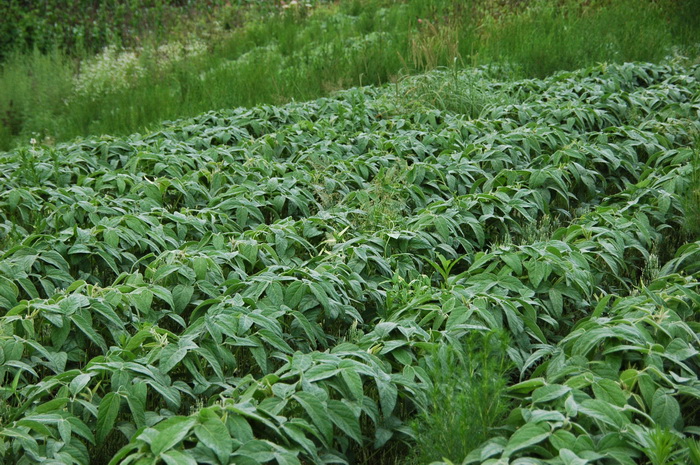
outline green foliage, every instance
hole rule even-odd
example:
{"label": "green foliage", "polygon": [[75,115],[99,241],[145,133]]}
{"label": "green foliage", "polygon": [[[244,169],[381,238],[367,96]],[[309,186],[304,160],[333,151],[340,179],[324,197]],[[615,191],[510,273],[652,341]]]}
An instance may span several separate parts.
{"label": "green foliage", "polygon": [[640,449],[652,465],[669,465],[686,463],[685,458],[680,456],[686,451],[679,448],[682,439],[675,433],[657,426],[657,428],[644,430],[639,428],[634,428],[633,433]]}
{"label": "green foliage", "polygon": [[478,118],[480,114],[487,105],[504,104],[507,97],[502,93],[480,87],[483,82],[479,74],[471,75],[464,73],[458,73],[456,67],[451,71],[445,71],[441,73],[431,73],[408,78],[396,85],[397,100],[406,102],[402,104],[407,108],[416,107],[423,107],[434,108],[444,111],[463,114],[470,118]]}
{"label": "green foliage", "polygon": [[65,2],[54,0],[35,2],[23,0],[9,0],[0,4],[0,14],[4,19],[0,31],[0,62],[4,61],[11,53],[36,50],[44,52],[59,49],[69,53],[96,52],[108,45],[132,46],[148,36],[162,37],[170,30],[179,26],[183,16],[201,15],[213,8],[224,4],[219,0],[198,1],[184,0],[114,0],[99,2],[88,0]]}
{"label": "green foliage", "polygon": [[446,459],[468,463],[629,463],[696,460],[700,394],[697,309],[700,304],[700,246],[684,232],[698,121],[698,67],[676,60],[661,64],[601,65],[540,79],[505,82],[493,79],[493,68],[435,73],[425,78],[441,89],[441,79],[469,80],[486,95],[497,94],[469,117],[459,107],[411,106],[396,101],[396,86],[357,88],[311,102],[216,111],[165,124],[150,132],[124,137],[96,137],[50,147],[40,141],[0,155],[0,462],[21,464],[46,463],[401,463],[413,447],[421,460]]}
{"label": "green foliage", "polygon": [[[673,42],[672,36],[675,31],[667,26],[665,18],[675,7],[663,2],[623,0],[612,2],[588,2],[576,1],[557,4],[546,1],[531,1],[523,11],[505,13],[496,24],[491,25],[490,34],[484,45],[483,54],[493,58],[501,58],[522,67],[525,74],[533,76],[544,76],[561,69],[574,69],[587,60],[591,62],[644,60],[657,61],[670,52],[659,45]],[[692,2],[680,2],[688,5]]]}
{"label": "green foliage", "polygon": [[484,335],[477,333],[454,345],[449,343],[442,344],[421,360],[420,366],[424,371],[429,386],[419,401],[419,412],[413,426],[416,431],[416,463],[427,463],[446,458],[458,464],[474,449],[495,434],[493,428],[501,425],[508,413],[509,407],[505,394],[508,361],[505,355],[506,344],[493,334]]}
{"label": "green foliage", "polygon": [[10,56],[3,65],[0,76],[0,146],[4,149],[9,147],[19,134],[27,136],[22,142],[25,146],[31,138],[43,138],[45,134],[32,134],[25,131],[28,127],[36,130],[55,126],[55,120],[64,113],[67,105],[65,100],[73,91],[74,64],[57,49],[45,54],[35,50],[31,53]]}
{"label": "green foliage", "polygon": [[700,144],[696,140],[692,153],[692,157],[690,161],[690,166],[691,172],[689,178],[689,182],[683,203],[685,211],[685,226],[688,232],[695,238],[700,238]]}
{"label": "green foliage", "polygon": [[[166,119],[189,117],[213,109],[308,100],[354,86],[398,82],[397,104],[408,106],[425,105],[442,110],[459,112],[475,118],[489,105],[509,103],[507,94],[481,86],[480,77],[452,71],[450,80],[436,74],[405,80],[401,77],[438,68],[451,69],[490,64],[501,77],[541,77],[562,69],[571,70],[601,62],[616,63],[638,60],[656,60],[693,46],[700,22],[692,22],[695,0],[588,2],[567,0],[555,6],[550,2],[517,2],[433,0],[361,0],[335,3],[318,0],[283,4],[269,1],[208,2],[151,0],[95,2],[80,0],[63,9],[54,1],[45,0],[40,7],[15,0],[5,3],[9,17],[22,16],[28,21],[43,24],[30,27],[15,39],[25,44],[13,53],[6,51],[0,77],[0,87],[8,95],[0,95],[0,150],[24,144],[31,138],[64,141],[80,136],[142,132]],[[39,52],[51,56],[53,73],[32,73]],[[75,59],[76,36],[94,48]],[[12,35],[23,22],[6,21]],[[37,8],[49,8],[49,16],[38,15]]]}

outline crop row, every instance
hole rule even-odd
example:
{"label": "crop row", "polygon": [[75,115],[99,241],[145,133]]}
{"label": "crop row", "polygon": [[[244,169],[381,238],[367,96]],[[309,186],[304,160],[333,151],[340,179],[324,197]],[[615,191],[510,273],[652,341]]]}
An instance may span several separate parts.
{"label": "crop row", "polygon": [[650,431],[659,426],[680,434],[697,434],[698,365],[697,361],[698,243],[688,242],[682,231],[700,110],[698,69],[672,65],[626,64],[565,73],[546,79],[503,84],[468,75],[504,99],[486,106],[479,119],[437,110],[397,108],[394,89],[357,89],[311,103],[231,110],[166,124],[159,132],[117,140],[104,138],[47,148],[31,147],[0,155],[0,362],[0,458],[17,463],[55,462],[85,464],[102,456],[115,463],[304,463],[347,463],[360,451],[410,440],[416,433],[408,424],[432,384],[425,355],[479,333],[508,334],[506,354],[516,370],[508,392],[517,406],[500,430],[468,457],[467,462],[582,463],[604,460],[634,464]]}

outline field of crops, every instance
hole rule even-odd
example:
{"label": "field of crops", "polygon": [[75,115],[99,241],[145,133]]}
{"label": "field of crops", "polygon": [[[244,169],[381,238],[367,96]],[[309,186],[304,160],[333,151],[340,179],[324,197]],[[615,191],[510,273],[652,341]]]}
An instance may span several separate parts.
{"label": "field of crops", "polygon": [[600,66],[538,80],[498,83],[486,70],[432,75],[435,80],[468,80],[481,98],[476,119],[454,111],[460,95],[437,95],[435,107],[416,105],[406,97],[422,77],[389,87],[352,89],[314,102],[215,112],[166,124],[158,132],[118,139],[102,137],[51,147],[31,146],[0,154],[0,464],[217,464],[404,463],[447,459],[468,464],[700,463],[700,319],[700,243],[697,235],[700,175],[700,67],[674,63]]}

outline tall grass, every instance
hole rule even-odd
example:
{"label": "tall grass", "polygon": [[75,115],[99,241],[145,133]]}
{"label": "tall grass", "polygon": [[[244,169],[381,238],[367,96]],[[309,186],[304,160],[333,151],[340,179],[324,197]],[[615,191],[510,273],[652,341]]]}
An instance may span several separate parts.
{"label": "tall grass", "polygon": [[66,98],[72,94],[74,65],[62,52],[55,50],[46,54],[35,51],[30,54],[14,54],[4,65],[0,74],[0,148],[7,148],[21,136],[20,142],[27,144],[37,131],[45,132],[40,128],[56,128],[58,120],[71,110],[66,104]]}
{"label": "tall grass", "polygon": [[[85,63],[61,52],[19,54],[6,59],[0,72],[0,149],[7,149],[35,137],[51,141],[101,133],[120,134],[141,131],[163,120],[190,116],[202,111],[228,107],[311,99],[351,86],[392,82],[405,75],[436,68],[510,62],[520,73],[515,77],[544,75],[560,69],[572,69],[603,61],[658,60],[669,52],[672,46],[690,44],[700,31],[700,22],[688,21],[694,10],[686,5],[696,0],[666,1],[629,0],[586,2],[575,0],[554,3],[538,0],[523,7],[521,2],[493,2],[442,0],[355,0],[336,3],[315,3],[314,8],[298,7],[286,9],[225,7],[217,11],[217,28],[231,29],[225,35],[200,33],[206,40],[208,52],[171,63],[157,60],[157,45],[140,47],[135,53],[140,71],[106,92],[83,93],[76,91],[76,82],[87,76]],[[480,104],[473,97],[471,102],[444,102],[439,105],[469,105],[474,113]],[[172,41],[186,43],[192,38],[184,33]],[[84,71],[77,80],[72,77],[79,69]]]}
{"label": "tall grass", "polygon": [[[470,118],[478,118],[487,104],[499,104],[514,103],[512,98],[504,92],[496,92],[485,88],[483,77],[476,73],[458,72],[455,66],[453,69],[447,69],[415,76],[409,76],[396,83],[396,101],[404,112],[411,109],[434,108],[445,111],[462,114]],[[507,70],[499,70],[498,73],[507,74]]]}
{"label": "tall grass", "polygon": [[526,9],[516,14],[506,13],[498,20],[488,18],[487,33],[479,51],[481,60],[505,61],[518,65],[525,76],[542,77],[559,70],[569,70],[599,62],[658,61],[668,54],[675,38],[680,44],[686,40],[685,36],[673,36],[673,30],[669,27],[668,6],[664,7],[663,3],[635,0],[617,0],[598,7],[599,2],[567,2],[563,5],[550,1],[536,0]]}

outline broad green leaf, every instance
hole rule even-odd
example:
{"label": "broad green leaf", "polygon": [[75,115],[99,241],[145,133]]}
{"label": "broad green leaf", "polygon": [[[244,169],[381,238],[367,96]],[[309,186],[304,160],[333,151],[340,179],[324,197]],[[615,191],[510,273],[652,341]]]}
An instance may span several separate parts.
{"label": "broad green leaf", "polygon": [[342,434],[344,434],[348,436],[361,446],[362,442],[362,436],[358,419],[350,408],[342,402],[337,400],[329,400],[327,404],[327,409],[328,415],[333,423],[338,427]]}
{"label": "broad green leaf", "polygon": [[665,428],[673,428],[681,419],[681,413],[679,403],[673,396],[669,394],[669,391],[663,388],[658,388],[654,394],[652,401],[650,414],[651,416],[657,424]]}
{"label": "broad green leaf", "polygon": [[329,378],[334,376],[338,374],[341,370],[335,366],[330,364],[317,364],[312,367],[304,373],[304,377],[310,382],[314,382]]}
{"label": "broad green leaf", "polygon": [[181,344],[170,343],[163,348],[160,353],[160,363],[159,368],[163,373],[167,373],[175,367],[187,355],[188,349],[179,345]]}
{"label": "broad green leaf", "polygon": [[533,262],[525,262],[525,267],[527,268],[530,282],[531,282],[533,287],[537,289],[545,276],[546,267],[545,264],[538,261]]}
{"label": "broad green leaf", "polygon": [[518,253],[509,253],[502,255],[501,259],[512,269],[516,276],[520,276],[523,272],[522,268],[522,261]]}
{"label": "broad green leaf", "polygon": [[534,404],[541,403],[545,403],[559,398],[565,395],[572,390],[567,386],[556,384],[548,385],[538,388],[532,392],[532,400]]}
{"label": "broad green leaf", "polygon": [[206,276],[209,266],[208,260],[203,257],[196,257],[193,261],[193,268],[195,272],[196,278],[199,280],[205,280]]}
{"label": "broad green leaf", "polygon": [[574,449],[576,441],[576,436],[570,432],[564,429],[558,429],[550,436],[549,440],[556,450],[567,449]]}
{"label": "broad green leaf", "polygon": [[354,400],[361,400],[364,394],[362,381],[360,376],[353,367],[348,367],[341,370],[341,375],[347,386]]}
{"label": "broad green leaf", "polygon": [[120,409],[121,398],[120,395],[114,392],[109,392],[104,396],[99,405],[96,428],[96,439],[98,444],[102,444],[107,436],[113,428]]}
{"label": "broad green leaf", "polygon": [[330,301],[326,292],[320,284],[314,283],[310,283],[309,287],[314,296],[315,296],[322,307],[327,311],[330,309]]}
{"label": "broad green leaf", "polygon": [[317,450],[318,446],[307,436],[309,425],[304,420],[294,419],[295,420],[283,424],[281,428],[284,433],[293,441],[302,446],[303,450],[313,458],[317,463],[319,460]]}
{"label": "broad green leaf", "polygon": [[321,437],[325,438],[326,443],[330,444],[332,440],[333,431],[331,419],[330,419],[325,406],[315,395],[302,391],[300,391],[292,396],[300,404],[320,433]]}
{"label": "broad green leaf", "polygon": [[128,351],[133,351],[141,346],[144,341],[148,339],[153,337],[153,331],[146,329],[139,331],[130,338],[129,338],[127,343],[124,349]]}
{"label": "broad green leaf", "polygon": [[559,457],[561,458],[564,465],[585,465],[589,463],[589,461],[580,457],[571,450],[566,448],[562,448],[559,452]]}
{"label": "broad green leaf", "polygon": [[514,453],[535,445],[547,439],[551,434],[550,428],[546,424],[536,423],[528,423],[516,430],[510,438],[503,453],[503,457],[511,457]]}
{"label": "broad green leaf", "polygon": [[195,435],[203,444],[211,449],[216,455],[222,464],[229,463],[232,450],[232,441],[226,426],[220,418],[210,409],[202,409],[199,413],[198,423],[194,429]]}
{"label": "broad green leaf", "polygon": [[528,380],[527,380],[508,387],[508,391],[519,394],[528,394],[536,389],[541,387],[545,385],[545,378],[533,378]]}
{"label": "broad green leaf", "polygon": [[281,352],[290,354],[294,352],[292,348],[280,337],[272,331],[265,329],[259,329],[258,334],[262,340],[266,342]]}
{"label": "broad green leaf", "polygon": [[286,288],[285,292],[284,301],[286,305],[293,309],[297,308],[305,294],[308,292],[308,287],[303,282],[299,281],[294,281]]}
{"label": "broad green leaf", "polygon": [[378,377],[375,379],[377,388],[379,395],[380,404],[383,416],[387,418],[392,414],[397,400],[398,391],[396,385],[390,380],[385,381]]}
{"label": "broad green leaf", "polygon": [[613,428],[613,430],[617,430],[621,429],[631,421],[628,418],[619,412],[615,406],[603,401],[595,399],[588,399],[581,402],[578,406],[579,415],[582,414],[599,421]]}
{"label": "broad green leaf", "polygon": [[137,429],[145,426],[145,417],[147,397],[147,385],[143,382],[137,382],[126,386],[127,394],[126,399]]}
{"label": "broad green leaf", "polygon": [[284,291],[281,284],[278,282],[273,282],[267,287],[266,294],[270,299],[273,305],[280,306],[284,304]]}
{"label": "broad green leaf", "polygon": [[16,285],[11,281],[5,277],[0,275],[0,309],[8,310],[14,307],[17,303],[17,298],[19,295],[19,291]]}
{"label": "broad green leaf", "polygon": [[78,312],[74,314],[70,317],[73,322],[93,343],[99,347],[105,352],[107,351],[107,346],[105,342],[103,337],[94,330],[92,321],[88,320],[85,316]]}
{"label": "broad green leaf", "polygon": [[278,449],[274,454],[275,459],[279,465],[300,465],[301,463],[298,458],[294,453],[287,451],[283,449]]}
{"label": "broad green leaf", "polygon": [[196,422],[196,418],[184,417],[172,417],[157,426],[158,432],[151,444],[151,450],[153,454],[158,455],[170,450],[178,444],[189,435]]}
{"label": "broad green leaf", "polygon": [[560,318],[562,314],[563,308],[563,300],[561,292],[553,288],[549,290],[549,296],[551,304],[553,309],[553,313],[556,318]]}
{"label": "broad green leaf", "polygon": [[90,374],[82,373],[75,377],[71,382],[69,386],[69,391],[70,389],[71,394],[75,396],[77,394],[90,382],[91,376]]}
{"label": "broad green leaf", "polygon": [[79,419],[75,417],[69,417],[67,421],[71,424],[73,431],[78,435],[82,437],[92,444],[95,444],[95,438],[92,432],[88,426],[84,422]]}
{"label": "broad green leaf", "polygon": [[153,293],[147,289],[143,288],[131,294],[132,301],[138,310],[143,313],[147,314],[150,312],[153,299]]}
{"label": "broad green leaf", "polygon": [[52,430],[48,427],[42,422],[34,420],[30,418],[25,418],[16,422],[15,425],[19,427],[24,427],[28,428],[45,437],[49,437],[53,436]]}
{"label": "broad green leaf", "polygon": [[627,402],[627,396],[619,385],[614,381],[607,379],[600,379],[592,384],[593,391],[597,399],[610,403],[619,407],[623,407]]}
{"label": "broad green leaf", "polygon": [[160,456],[164,462],[168,465],[197,465],[197,461],[191,456],[185,452],[181,452],[177,450],[169,450],[162,453]]}
{"label": "broad green leaf", "polygon": [[65,397],[58,398],[52,399],[44,403],[39,405],[34,409],[33,413],[38,414],[49,413],[53,411],[59,410],[71,400]]}
{"label": "broad green leaf", "polygon": [[235,414],[228,414],[226,421],[226,425],[231,437],[243,443],[245,443],[254,439],[253,431],[250,425],[243,416]]}

